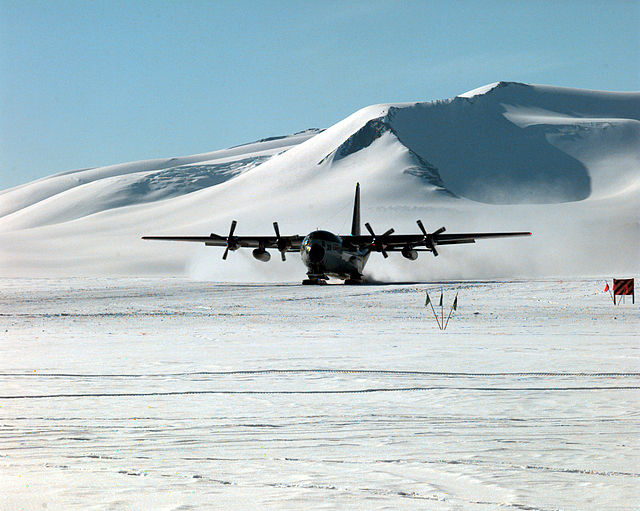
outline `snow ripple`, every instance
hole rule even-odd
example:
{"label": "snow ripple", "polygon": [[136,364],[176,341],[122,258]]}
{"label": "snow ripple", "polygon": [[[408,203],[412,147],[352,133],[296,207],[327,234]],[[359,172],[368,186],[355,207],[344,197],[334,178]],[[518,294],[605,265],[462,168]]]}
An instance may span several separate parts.
{"label": "snow ripple", "polygon": [[228,395],[261,395],[322,394],[359,394],[385,392],[408,392],[445,390],[468,391],[512,392],[592,391],[633,390],[640,390],[640,386],[605,386],[555,387],[462,387],[440,386],[424,387],[380,388],[351,389],[300,390],[193,390],[158,392],[104,393],[69,394],[16,395],[0,396],[0,399],[44,399],[67,398],[100,397],[131,397],[154,396],[199,395],[207,394]]}
{"label": "snow ripple", "polygon": [[409,371],[403,370],[335,369],[263,369],[261,370],[209,371],[166,373],[95,374],[59,373],[0,373],[0,376],[23,377],[62,377],[85,378],[132,378],[155,377],[167,377],[199,375],[223,376],[234,375],[293,374],[323,373],[334,374],[411,375],[424,376],[469,377],[565,377],[573,376],[588,377],[640,377],[640,372],[488,372],[484,373],[476,372]]}

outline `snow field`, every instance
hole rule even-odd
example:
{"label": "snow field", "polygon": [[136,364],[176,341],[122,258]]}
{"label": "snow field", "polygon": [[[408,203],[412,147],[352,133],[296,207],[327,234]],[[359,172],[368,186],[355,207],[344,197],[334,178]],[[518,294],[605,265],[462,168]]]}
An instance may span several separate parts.
{"label": "snow field", "polygon": [[[0,508],[98,509],[259,508],[450,509],[636,509],[638,500],[638,413],[640,314],[629,302],[614,309],[601,280],[453,282],[383,286],[311,288],[284,284],[215,284],[162,278],[98,279],[2,279],[0,309],[0,422],[3,426],[0,438]],[[449,306],[457,290],[460,306],[445,332],[440,332],[424,302],[426,288],[437,305],[441,286]]]}

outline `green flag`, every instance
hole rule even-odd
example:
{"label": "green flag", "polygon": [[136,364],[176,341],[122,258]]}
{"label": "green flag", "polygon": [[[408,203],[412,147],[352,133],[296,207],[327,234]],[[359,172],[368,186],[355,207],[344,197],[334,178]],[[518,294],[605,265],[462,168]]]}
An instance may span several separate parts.
{"label": "green flag", "polygon": [[456,294],[453,304],[453,310],[456,311],[457,309],[457,296],[458,298],[457,294]]}
{"label": "green flag", "polygon": [[426,296],[425,307],[427,307],[428,306],[430,302],[430,298],[428,294],[428,292],[426,292]]}

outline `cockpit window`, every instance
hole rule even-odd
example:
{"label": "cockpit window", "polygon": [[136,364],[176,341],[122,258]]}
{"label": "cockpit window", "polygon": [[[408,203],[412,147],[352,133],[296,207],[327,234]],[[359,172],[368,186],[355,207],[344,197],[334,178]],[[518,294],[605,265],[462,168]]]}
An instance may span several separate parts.
{"label": "cockpit window", "polygon": [[310,233],[309,238],[314,239],[326,241],[336,243],[340,243],[340,238],[332,233],[327,231],[318,230],[314,232]]}

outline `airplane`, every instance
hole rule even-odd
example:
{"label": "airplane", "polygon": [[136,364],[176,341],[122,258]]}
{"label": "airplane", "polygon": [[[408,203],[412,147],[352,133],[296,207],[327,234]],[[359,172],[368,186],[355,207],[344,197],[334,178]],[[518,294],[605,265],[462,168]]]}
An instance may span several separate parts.
{"label": "airplane", "polygon": [[267,249],[275,249],[280,252],[282,261],[286,261],[286,252],[300,252],[302,261],[308,269],[306,278],[302,283],[306,285],[315,284],[326,284],[328,279],[332,277],[343,280],[345,284],[360,284],[364,282],[363,270],[372,252],[380,252],[385,259],[389,252],[401,252],[402,256],[410,260],[416,260],[419,252],[431,252],[434,256],[438,256],[438,246],[445,245],[475,243],[476,239],[496,238],[522,236],[530,236],[532,232],[515,232],[443,234],[446,230],[444,226],[431,233],[427,232],[421,220],[416,221],[421,232],[417,234],[392,234],[396,231],[392,228],[378,236],[368,222],[364,224],[369,234],[361,234],[360,217],[360,186],[357,182],[355,193],[351,232],[349,235],[337,235],[325,230],[316,230],[303,237],[299,235],[281,236],[277,222],[273,222],[275,236],[235,236],[237,221],[232,220],[228,236],[222,236],[212,233],[208,236],[143,236],[142,240],[157,240],[191,242],[199,242],[209,246],[225,247],[222,259],[226,260],[229,252],[244,248],[253,248],[252,254],[255,259],[264,262],[270,261],[271,256]]}

